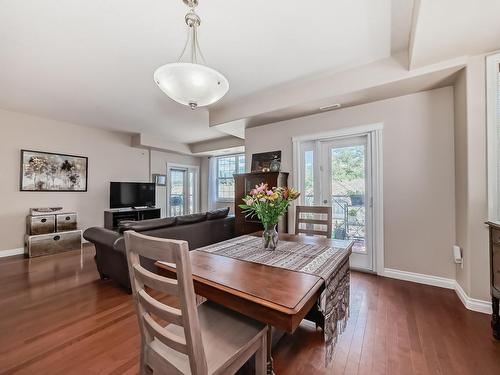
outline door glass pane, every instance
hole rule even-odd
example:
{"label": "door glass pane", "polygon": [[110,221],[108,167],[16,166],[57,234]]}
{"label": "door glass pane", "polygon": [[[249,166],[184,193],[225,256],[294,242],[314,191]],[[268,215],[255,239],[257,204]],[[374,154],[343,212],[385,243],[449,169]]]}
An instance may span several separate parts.
{"label": "door glass pane", "polygon": [[170,210],[170,216],[176,216],[184,214],[185,201],[185,176],[186,172],[184,170],[170,169],[170,196],[169,200]]}
{"label": "door glass pane", "polygon": [[188,204],[188,214],[196,213],[195,212],[195,196],[194,192],[195,186],[195,176],[194,172],[190,171],[188,173],[188,189],[189,193]]}
{"label": "door glass pane", "polygon": [[365,145],[354,145],[347,147],[337,147],[331,148],[331,164],[332,178],[331,185],[332,189],[331,196],[333,219],[333,237],[337,239],[351,239],[355,241],[353,251],[366,251],[365,238],[365,188],[366,184],[365,161]]}
{"label": "door glass pane", "polygon": [[314,205],[314,152],[311,150],[304,152],[304,204],[308,206]]}

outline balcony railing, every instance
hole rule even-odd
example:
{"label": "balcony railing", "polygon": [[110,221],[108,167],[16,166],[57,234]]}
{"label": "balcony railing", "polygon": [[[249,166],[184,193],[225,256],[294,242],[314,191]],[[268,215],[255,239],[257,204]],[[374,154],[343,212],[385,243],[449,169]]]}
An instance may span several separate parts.
{"label": "balcony railing", "polygon": [[[354,249],[361,251],[365,251],[365,223],[365,198],[364,194],[353,194],[349,195],[332,195],[331,199],[332,211],[332,238],[345,240],[346,239],[355,240]],[[306,205],[314,205],[314,196],[305,194],[304,201]]]}

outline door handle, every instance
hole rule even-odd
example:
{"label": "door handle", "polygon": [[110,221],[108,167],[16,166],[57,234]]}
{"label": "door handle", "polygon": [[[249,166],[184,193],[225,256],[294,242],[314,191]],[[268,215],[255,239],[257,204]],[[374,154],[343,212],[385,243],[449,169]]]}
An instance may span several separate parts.
{"label": "door handle", "polygon": [[322,203],[327,204],[328,202],[328,200],[326,199],[322,201],[324,202]]}

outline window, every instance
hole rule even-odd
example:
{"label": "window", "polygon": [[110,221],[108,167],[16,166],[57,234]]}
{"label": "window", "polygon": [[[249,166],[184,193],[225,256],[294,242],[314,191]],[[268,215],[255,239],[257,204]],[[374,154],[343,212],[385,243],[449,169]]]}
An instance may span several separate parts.
{"label": "window", "polygon": [[489,211],[488,215],[490,220],[496,220],[500,219],[500,203],[499,199],[500,187],[500,54],[488,56],[487,61],[487,121],[488,165],[488,205]]}
{"label": "window", "polygon": [[217,200],[222,201],[234,201],[234,197],[235,191],[233,174],[245,173],[245,154],[238,154],[236,155],[223,156],[217,157],[216,164],[216,184]]}

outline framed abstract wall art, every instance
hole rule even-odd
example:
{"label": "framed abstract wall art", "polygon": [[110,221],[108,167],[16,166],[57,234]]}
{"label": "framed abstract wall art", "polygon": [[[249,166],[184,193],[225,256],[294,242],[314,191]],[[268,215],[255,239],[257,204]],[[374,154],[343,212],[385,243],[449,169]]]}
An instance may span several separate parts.
{"label": "framed abstract wall art", "polygon": [[21,150],[20,191],[48,191],[71,192],[87,192],[88,157],[29,150]]}

